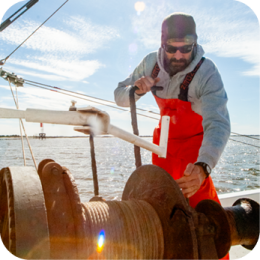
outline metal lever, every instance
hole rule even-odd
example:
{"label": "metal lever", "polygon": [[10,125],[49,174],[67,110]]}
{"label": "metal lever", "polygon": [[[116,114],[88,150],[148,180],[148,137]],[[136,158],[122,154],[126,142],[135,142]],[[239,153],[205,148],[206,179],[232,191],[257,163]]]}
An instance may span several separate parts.
{"label": "metal lever", "polygon": [[[151,91],[159,91],[163,90],[163,87],[161,86],[152,86],[151,89]],[[139,88],[136,86],[134,86],[135,90],[136,90]]]}

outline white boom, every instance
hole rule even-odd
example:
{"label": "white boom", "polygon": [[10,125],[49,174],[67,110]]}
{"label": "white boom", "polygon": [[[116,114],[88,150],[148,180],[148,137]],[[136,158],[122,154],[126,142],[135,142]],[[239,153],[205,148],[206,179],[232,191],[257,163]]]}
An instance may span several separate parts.
{"label": "white boom", "polygon": [[162,119],[162,125],[160,142],[159,146],[137,136],[111,124],[109,115],[105,112],[100,110],[93,107],[89,107],[85,108],[80,108],[76,111],[58,111],[50,110],[30,109],[24,110],[26,111],[12,109],[0,108],[0,118],[17,118],[24,119],[29,122],[52,124],[72,125],[77,126],[73,129],[84,133],[89,133],[89,128],[95,134],[110,134],[138,146],[148,150],[158,155],[163,158],[166,158],[169,124],[170,119],[169,116],[164,116]]}

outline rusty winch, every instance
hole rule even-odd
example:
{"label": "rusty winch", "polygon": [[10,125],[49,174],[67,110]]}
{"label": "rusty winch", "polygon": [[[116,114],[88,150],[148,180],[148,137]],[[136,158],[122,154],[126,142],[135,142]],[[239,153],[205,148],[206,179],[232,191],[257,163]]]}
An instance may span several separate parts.
{"label": "rusty winch", "polygon": [[201,201],[195,209],[191,208],[182,194],[177,184],[165,170],[153,165],[143,165],[133,172],[125,186],[121,201],[105,201],[101,198],[96,197],[90,202],[82,203],[79,196],[77,186],[73,177],[69,170],[50,159],[46,159],[39,164],[38,172],[32,167],[15,167],[3,168],[0,172],[0,230],[3,243],[9,251],[18,257],[28,259],[218,259],[223,257],[228,253],[231,246],[240,244],[251,250],[257,242],[259,234],[259,204],[249,199],[239,199],[229,208],[223,208],[215,202],[210,200]]}

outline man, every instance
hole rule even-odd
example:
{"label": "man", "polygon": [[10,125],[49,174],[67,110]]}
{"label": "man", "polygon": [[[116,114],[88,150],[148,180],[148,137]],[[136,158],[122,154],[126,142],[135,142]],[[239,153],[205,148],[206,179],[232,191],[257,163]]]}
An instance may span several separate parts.
{"label": "man", "polygon": [[[209,59],[203,57],[204,53],[203,48],[197,42],[196,26],[192,16],[182,13],[174,13],[165,18],[162,24],[161,46],[158,51],[148,54],[127,79],[119,84],[115,91],[115,101],[120,106],[129,106],[129,96],[130,84],[138,87],[135,93],[136,102],[146,93],[151,91],[151,87],[155,85],[164,87],[162,91],[152,92],[159,107],[161,116],[170,115],[170,122],[167,158],[163,159],[154,154],[152,156],[153,163],[165,169],[177,182],[185,197],[189,198],[189,202],[192,207],[196,207],[197,203],[204,199],[211,199],[219,202],[216,191],[210,176],[211,169],[215,167],[228,140],[230,133],[230,122],[226,105],[227,97],[220,75],[214,63]],[[161,121],[154,131],[153,142],[159,144]]]}

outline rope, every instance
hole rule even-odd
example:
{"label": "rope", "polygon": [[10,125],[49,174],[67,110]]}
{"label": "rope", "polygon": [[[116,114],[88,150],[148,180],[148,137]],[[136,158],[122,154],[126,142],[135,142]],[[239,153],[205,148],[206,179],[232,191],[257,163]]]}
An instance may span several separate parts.
{"label": "rope", "polygon": [[13,51],[4,59],[0,61],[2,66],[3,65],[4,65],[11,55],[15,53],[30,37],[35,33],[55,14],[70,0],[66,0],[57,10],[42,23],[37,29],[22,42],[17,48]]}
{"label": "rope", "polygon": [[[136,87],[131,87],[130,91],[129,92],[130,110],[131,112],[131,120],[133,131],[134,134],[138,136],[139,136],[139,132],[137,122],[136,109],[135,94],[135,90],[138,88]],[[141,157],[140,147],[135,145],[134,144],[134,149],[135,161],[136,169],[141,166],[142,166]]]}
{"label": "rope", "polygon": [[[37,166],[33,153],[29,140],[29,139],[26,132],[22,119],[20,119],[21,124],[25,135],[27,140],[28,146],[31,153],[32,159],[34,163],[34,165],[36,169],[36,171],[38,171],[37,168]],[[9,78],[8,80],[9,84],[13,97],[17,110],[18,109],[18,105],[13,92]]]}
{"label": "rope", "polygon": [[[21,138],[22,148],[24,162],[24,166],[26,166],[26,162],[25,151],[24,146],[23,135],[21,125],[20,119],[19,121],[19,125]],[[19,105],[18,96],[17,86],[15,84],[16,93],[17,109],[19,109]]]}

